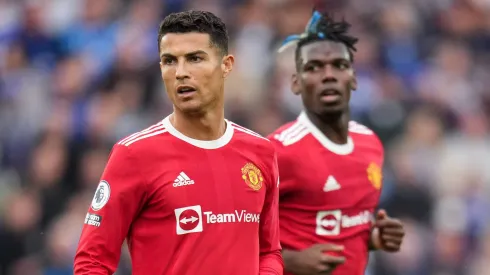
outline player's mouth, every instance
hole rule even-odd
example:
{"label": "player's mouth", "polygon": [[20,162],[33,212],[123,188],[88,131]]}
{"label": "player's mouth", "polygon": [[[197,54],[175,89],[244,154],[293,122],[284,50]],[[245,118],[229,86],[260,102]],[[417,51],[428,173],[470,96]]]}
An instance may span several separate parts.
{"label": "player's mouth", "polygon": [[185,97],[190,96],[196,92],[197,90],[193,86],[187,85],[179,85],[177,88],[177,95]]}
{"label": "player's mouth", "polygon": [[340,92],[336,89],[326,89],[321,92],[320,97],[321,101],[325,103],[335,103],[340,101],[342,96]]}

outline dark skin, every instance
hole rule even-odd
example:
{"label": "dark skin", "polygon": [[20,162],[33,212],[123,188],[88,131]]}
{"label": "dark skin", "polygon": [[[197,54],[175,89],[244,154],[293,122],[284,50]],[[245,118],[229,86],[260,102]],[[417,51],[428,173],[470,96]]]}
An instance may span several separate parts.
{"label": "dark skin", "polygon": [[[296,74],[292,77],[292,89],[295,94],[301,96],[305,112],[316,127],[332,141],[338,144],[346,144],[348,139],[349,105],[351,93],[357,89],[357,83],[348,48],[344,44],[331,41],[316,41],[302,46]],[[343,246],[328,244],[316,244],[302,251],[283,250],[283,256],[286,270],[296,275],[329,274],[339,265],[344,263],[346,259],[342,256]],[[399,251],[405,232],[402,224],[398,219],[390,218],[384,210],[378,210],[369,245],[371,249],[392,252]]]}
{"label": "dark skin", "polygon": [[[354,70],[351,63],[348,50],[344,44],[327,41],[317,41],[305,45],[301,48],[300,55],[300,60],[298,65],[297,72],[293,77],[292,82],[292,89],[295,94],[301,96],[304,106],[305,112],[312,121],[329,139],[338,144],[343,144],[347,142],[348,133],[349,111],[349,103],[352,91],[357,90],[357,83]],[[333,100],[328,100],[324,97],[329,94],[336,94],[337,98]]]}

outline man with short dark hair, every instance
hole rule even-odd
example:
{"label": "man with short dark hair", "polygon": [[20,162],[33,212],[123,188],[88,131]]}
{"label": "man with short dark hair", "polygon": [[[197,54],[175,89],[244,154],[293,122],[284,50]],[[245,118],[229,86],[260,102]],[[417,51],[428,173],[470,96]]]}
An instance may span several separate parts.
{"label": "man with short dark hair", "polygon": [[337,21],[331,16],[314,11],[304,33],[288,38],[285,45],[295,46],[296,73],[292,76],[292,91],[302,99],[304,110],[295,121],[285,124],[269,136],[277,149],[280,174],[280,218],[281,238],[286,274],[303,275],[317,274],[354,275],[364,275],[370,249],[379,249],[391,252],[399,251],[405,231],[400,221],[389,217],[383,209],[376,212],[382,185],[383,146],[375,133],[366,127],[350,120],[349,103],[352,91],[356,90],[357,84],[353,63],[353,53],[357,39],[348,32],[350,25],[345,21]]}
{"label": "man with short dark hair", "polygon": [[132,261],[132,275],[231,275],[282,275],[283,269],[279,238],[278,213],[278,171],[274,148],[269,140],[224,118],[224,81],[233,68],[234,57],[228,53],[228,37],[225,24],[211,12],[189,11],[169,15],[161,23],[158,38],[161,73],[168,97],[173,102],[174,112],[158,123],[123,139],[114,146],[96,192],[103,198],[95,197],[87,214],[75,261],[75,275],[112,275],[117,268],[122,242],[127,239]]}

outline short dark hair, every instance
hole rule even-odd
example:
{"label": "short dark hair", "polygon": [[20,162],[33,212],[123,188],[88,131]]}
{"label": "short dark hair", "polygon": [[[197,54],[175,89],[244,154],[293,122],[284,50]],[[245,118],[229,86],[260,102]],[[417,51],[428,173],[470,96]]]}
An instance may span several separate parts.
{"label": "short dark hair", "polygon": [[348,31],[351,26],[348,22],[343,19],[340,21],[334,21],[333,16],[324,13],[319,20],[316,28],[317,32],[313,33],[308,33],[308,35],[300,39],[297,44],[295,52],[295,60],[297,71],[300,67],[301,47],[302,47],[313,42],[322,41],[329,41],[338,42],[343,44],[347,47],[349,54],[350,61],[354,63],[354,57],[353,52],[356,51],[355,45],[358,41],[358,38],[355,37],[348,34]]}
{"label": "short dark hair", "polygon": [[227,29],[225,23],[217,16],[210,12],[204,11],[187,11],[170,14],[163,19],[160,25],[158,35],[158,51],[160,51],[161,38],[168,33],[189,33],[193,32],[209,34],[211,45],[217,47],[223,55],[228,54],[228,41],[229,39]]}

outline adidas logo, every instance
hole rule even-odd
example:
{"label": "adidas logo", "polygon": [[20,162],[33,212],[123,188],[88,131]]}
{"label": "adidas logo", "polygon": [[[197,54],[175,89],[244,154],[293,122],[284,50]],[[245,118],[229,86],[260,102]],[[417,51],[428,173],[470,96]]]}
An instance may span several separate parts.
{"label": "adidas logo", "polygon": [[174,180],[173,187],[178,187],[187,185],[191,185],[194,184],[194,180],[191,180],[184,172],[180,172],[180,173],[176,179]]}
{"label": "adidas logo", "polygon": [[324,186],[323,191],[326,192],[334,191],[340,189],[341,187],[340,185],[334,177],[330,175],[327,180]]}

